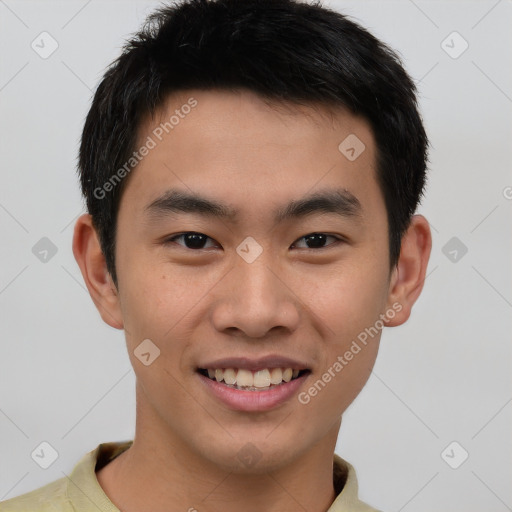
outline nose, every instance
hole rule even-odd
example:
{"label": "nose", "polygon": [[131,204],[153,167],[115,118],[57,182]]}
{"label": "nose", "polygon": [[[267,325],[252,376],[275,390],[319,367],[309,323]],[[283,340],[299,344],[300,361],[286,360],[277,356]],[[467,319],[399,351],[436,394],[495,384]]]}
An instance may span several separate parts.
{"label": "nose", "polygon": [[287,282],[286,277],[276,265],[263,256],[265,252],[250,264],[241,258],[236,262],[235,266],[222,282],[222,288],[217,290],[220,295],[221,299],[217,301],[212,316],[213,325],[219,332],[244,334],[244,337],[257,338],[266,337],[271,330],[281,331],[285,330],[291,333],[297,329],[300,319],[300,301],[293,289],[293,283]]}

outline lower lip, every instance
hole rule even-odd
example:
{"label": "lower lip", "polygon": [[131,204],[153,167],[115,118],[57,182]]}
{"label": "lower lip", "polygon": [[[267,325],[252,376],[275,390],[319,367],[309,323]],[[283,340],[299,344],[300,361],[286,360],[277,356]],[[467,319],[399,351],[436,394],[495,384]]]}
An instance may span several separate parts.
{"label": "lower lip", "polygon": [[198,375],[204,384],[213,395],[232,409],[242,411],[266,411],[277,407],[287,401],[295,395],[309,374],[309,372],[289,382],[278,385],[268,390],[262,391],[258,391],[238,390],[204,376],[198,372]]}

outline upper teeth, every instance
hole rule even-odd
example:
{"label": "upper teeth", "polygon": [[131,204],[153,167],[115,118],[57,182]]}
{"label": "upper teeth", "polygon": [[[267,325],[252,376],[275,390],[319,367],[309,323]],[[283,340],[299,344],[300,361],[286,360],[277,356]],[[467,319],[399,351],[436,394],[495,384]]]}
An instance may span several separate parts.
{"label": "upper teeth", "polygon": [[225,369],[208,369],[208,373],[209,377],[219,382],[223,381],[229,385],[235,385],[246,387],[250,387],[263,388],[268,387],[272,384],[276,385],[285,382],[289,382],[292,378],[296,378],[299,373],[299,369],[285,368],[278,368],[264,369],[253,372],[245,369],[238,369],[229,368]]}

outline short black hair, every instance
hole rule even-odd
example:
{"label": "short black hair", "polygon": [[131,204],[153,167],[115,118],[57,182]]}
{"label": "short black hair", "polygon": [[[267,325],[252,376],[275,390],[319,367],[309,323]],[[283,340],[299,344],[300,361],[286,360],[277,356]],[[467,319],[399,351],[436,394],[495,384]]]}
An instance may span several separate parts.
{"label": "short black hair", "polygon": [[[322,6],[320,2],[306,3],[295,0],[185,0],[163,5],[150,14],[140,31],[124,44],[122,53],[107,69],[97,89],[83,129],[78,164],[82,191],[105,257],[108,270],[117,286],[115,259],[116,221],[120,197],[128,176],[118,172],[132,157],[142,120],[162,106],[170,93],[190,89],[213,90],[250,90],[271,101],[344,107],[369,121],[376,142],[377,178],[387,209],[389,232],[389,253],[391,268],[398,262],[402,238],[425,190],[428,141],[418,109],[415,84],[404,69],[398,55],[357,23],[338,12]],[[111,178],[121,174],[124,178],[117,187]]]}

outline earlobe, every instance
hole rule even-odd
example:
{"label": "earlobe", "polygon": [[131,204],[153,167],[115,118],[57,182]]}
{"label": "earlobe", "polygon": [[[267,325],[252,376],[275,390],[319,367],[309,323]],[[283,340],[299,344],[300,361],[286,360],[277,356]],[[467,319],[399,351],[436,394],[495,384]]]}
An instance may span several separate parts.
{"label": "earlobe", "polygon": [[[390,288],[388,298],[388,308],[395,304],[396,315],[385,321],[385,325],[390,327],[400,325],[407,321],[411,313],[412,308],[419,296],[423,287],[432,244],[431,233],[428,221],[421,215],[414,215],[408,228],[402,239],[400,256],[397,266],[393,271],[390,282]],[[401,308],[397,307],[396,304],[400,304]]]}
{"label": "earlobe", "polygon": [[98,236],[92,222],[92,217],[88,214],[83,214],[78,219],[75,225],[73,240],[73,253],[81,271],[84,280],[92,299],[104,321],[113,328],[123,329],[123,323],[118,293],[107,268],[105,257],[101,249]]}

